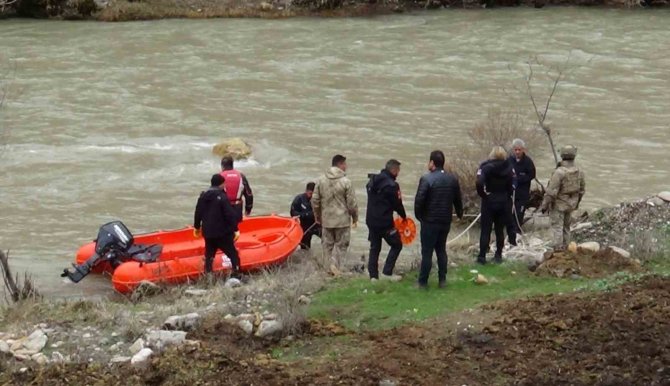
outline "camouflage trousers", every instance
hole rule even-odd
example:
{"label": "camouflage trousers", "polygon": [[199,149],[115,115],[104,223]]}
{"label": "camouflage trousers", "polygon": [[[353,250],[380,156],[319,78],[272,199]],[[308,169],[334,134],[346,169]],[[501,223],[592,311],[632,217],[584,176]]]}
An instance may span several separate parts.
{"label": "camouflage trousers", "polygon": [[572,210],[566,211],[561,211],[553,209],[549,214],[551,220],[552,242],[552,247],[560,249],[567,247],[571,240],[570,227]]}
{"label": "camouflage trousers", "polygon": [[322,230],[322,237],[321,237],[323,252],[324,263],[328,263],[329,260],[331,264],[333,264],[339,269],[345,261],[350,243],[350,235],[351,227],[332,228],[323,228]]}

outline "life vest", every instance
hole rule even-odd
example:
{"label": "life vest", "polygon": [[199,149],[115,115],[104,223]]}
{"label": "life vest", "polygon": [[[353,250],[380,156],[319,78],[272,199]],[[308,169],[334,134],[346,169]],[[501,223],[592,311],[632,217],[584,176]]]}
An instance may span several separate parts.
{"label": "life vest", "polygon": [[225,180],[225,185],[226,193],[227,197],[231,204],[237,204],[241,202],[242,194],[243,196],[244,186],[241,173],[234,169],[222,171],[220,174]]}

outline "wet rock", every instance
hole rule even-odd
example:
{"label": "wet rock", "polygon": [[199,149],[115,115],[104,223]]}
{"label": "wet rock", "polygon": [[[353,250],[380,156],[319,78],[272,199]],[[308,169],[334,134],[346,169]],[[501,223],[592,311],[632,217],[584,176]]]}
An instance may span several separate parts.
{"label": "wet rock", "polygon": [[311,299],[308,296],[302,295],[298,298],[298,302],[299,304],[308,305],[311,303]]}
{"label": "wet rock", "polygon": [[598,252],[600,249],[600,244],[597,242],[592,242],[586,242],[579,244],[577,250],[581,253],[585,253],[589,254]]}
{"label": "wet rock", "polygon": [[664,200],[659,197],[653,197],[648,200],[647,199],[647,204],[651,206],[658,206],[665,205],[666,203]]}
{"label": "wet rock", "polygon": [[184,292],[184,294],[189,296],[196,297],[200,297],[204,296],[208,294],[208,291],[203,289],[186,289]]}
{"label": "wet rock", "polygon": [[131,357],[123,356],[117,356],[119,355],[112,357],[110,361],[112,363],[124,363],[130,361],[131,361],[132,358]]}
{"label": "wet rock", "polygon": [[129,352],[133,355],[137,353],[142,350],[145,346],[145,342],[143,338],[138,338],[129,348]]}
{"label": "wet rock", "polygon": [[670,191],[662,191],[664,192],[660,192],[657,196],[661,199],[666,202],[670,202]]}
{"label": "wet rock", "polygon": [[4,341],[0,341],[0,353],[9,353],[10,351],[10,347],[8,343]]}
{"label": "wet rock", "polygon": [[242,284],[242,282],[238,279],[234,278],[230,278],[226,281],[225,286],[227,288],[236,288],[241,286]]}
{"label": "wet rock", "polygon": [[184,315],[177,315],[168,317],[163,324],[163,328],[169,330],[176,330],[191,331],[195,329],[200,324],[201,316],[197,313],[191,313]]}
{"label": "wet rock", "polygon": [[247,335],[251,335],[253,331],[253,323],[247,320],[242,319],[238,321],[237,326],[244,331]]}
{"label": "wet rock", "polygon": [[147,364],[150,358],[153,354],[152,350],[148,348],[144,348],[141,350],[131,358],[131,363],[132,365],[137,367],[141,367]]}
{"label": "wet rock", "polygon": [[621,248],[614,246],[609,246],[607,249],[612,253],[628,260],[631,256],[630,252],[627,251]]}
{"label": "wet rock", "polygon": [[243,159],[250,157],[252,152],[250,146],[246,142],[239,138],[229,138],[231,139],[224,140],[214,146],[212,150],[212,153],[220,157],[229,156],[236,160]]}
{"label": "wet rock", "polygon": [[183,331],[150,330],[146,336],[146,345],[152,347],[160,351],[169,346],[178,346],[183,344],[185,340],[187,332]]}
{"label": "wet rock", "polygon": [[263,320],[259,325],[255,335],[259,337],[267,337],[276,334],[281,333],[282,329],[283,329],[283,325],[280,321],[276,320]]}

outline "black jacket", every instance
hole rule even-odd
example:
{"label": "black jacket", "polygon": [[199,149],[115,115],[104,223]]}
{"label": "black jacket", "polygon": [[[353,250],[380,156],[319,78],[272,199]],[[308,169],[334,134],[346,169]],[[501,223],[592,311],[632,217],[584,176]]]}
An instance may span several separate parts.
{"label": "black jacket", "polygon": [[491,203],[504,203],[511,199],[513,191],[513,182],[514,170],[511,163],[507,160],[488,160],[481,164],[477,172],[477,180],[476,185],[477,191],[482,200],[482,204]]}
{"label": "black jacket", "polygon": [[458,179],[452,174],[447,172],[442,169],[437,169],[422,176],[419,182],[417,193],[415,199],[415,215],[418,220],[422,222],[441,224],[450,224],[452,219],[452,205],[455,209],[457,215],[460,219],[463,215],[462,197]]}
{"label": "black jacket", "polygon": [[406,213],[403,205],[399,186],[394,177],[387,170],[383,170],[378,174],[372,175],[366,187],[368,198],[366,216],[366,223],[370,229],[388,230],[394,227],[393,216],[393,211],[397,212],[400,217],[406,218]]}
{"label": "black jacket", "polygon": [[524,154],[518,162],[515,156],[513,155],[509,157],[509,161],[513,167],[516,175],[516,188],[515,199],[518,201],[527,202],[530,196],[530,189],[532,180],[536,178],[536,171],[534,163],[531,158]]}
{"label": "black jacket", "polygon": [[230,204],[224,191],[217,187],[213,187],[201,193],[197,203],[194,215],[194,227],[199,230],[202,225],[202,233],[205,238],[220,238],[232,234],[238,230],[238,224],[241,219],[237,213]]}
{"label": "black jacket", "polygon": [[291,216],[298,216],[300,220],[301,227],[305,230],[309,228],[314,224],[315,220],[313,210],[311,204],[311,200],[308,198],[306,193],[303,193],[296,196],[291,204],[290,213]]}

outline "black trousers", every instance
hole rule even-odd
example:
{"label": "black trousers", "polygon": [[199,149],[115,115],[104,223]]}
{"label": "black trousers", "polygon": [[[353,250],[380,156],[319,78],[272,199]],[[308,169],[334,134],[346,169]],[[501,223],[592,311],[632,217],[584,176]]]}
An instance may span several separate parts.
{"label": "black trousers", "polygon": [[[517,216],[512,218],[512,222],[514,223],[514,229],[517,234],[521,233],[521,228],[518,227],[523,224],[523,218],[526,214],[526,205],[528,205],[528,200],[514,200],[514,212],[511,213],[513,217],[515,212]],[[517,223],[517,219],[520,221]]]}
{"label": "black trousers", "polygon": [[446,245],[447,239],[451,224],[435,224],[422,222],[420,235],[421,241],[421,257],[422,257],[420,270],[418,278],[418,283],[423,286],[427,284],[428,279],[432,266],[432,256],[434,251],[437,257],[438,273],[438,280],[443,283],[446,279],[447,269],[447,256]]}
{"label": "black trousers", "polygon": [[370,248],[368,262],[368,270],[370,278],[379,278],[378,265],[378,261],[382,246],[382,238],[391,248],[388,254],[382,271],[384,275],[392,275],[398,257],[402,249],[402,243],[398,231],[394,228],[382,230],[382,229],[369,228],[368,240],[370,241]]}
{"label": "black trousers", "polygon": [[231,260],[233,272],[238,272],[240,268],[240,261],[237,249],[234,244],[234,234],[231,234],[224,237],[218,238],[205,238],[205,272],[208,273],[212,272],[213,261],[217,250],[220,250]]}
{"label": "black trousers", "polygon": [[496,239],[496,256],[501,256],[504,245],[504,232],[507,227],[509,240],[511,244],[516,244],[516,231],[509,231],[514,227],[513,222],[511,204],[511,200],[506,202],[482,202],[481,213],[481,226],[479,258],[485,258],[489,246],[492,229],[495,229]]}
{"label": "black trousers", "polygon": [[311,240],[313,236],[321,237],[321,225],[314,225],[314,227],[311,223],[309,227],[303,227],[303,233],[304,231],[303,237],[300,244],[301,249],[305,249],[307,250],[311,249]]}

